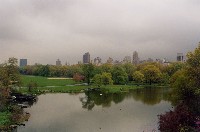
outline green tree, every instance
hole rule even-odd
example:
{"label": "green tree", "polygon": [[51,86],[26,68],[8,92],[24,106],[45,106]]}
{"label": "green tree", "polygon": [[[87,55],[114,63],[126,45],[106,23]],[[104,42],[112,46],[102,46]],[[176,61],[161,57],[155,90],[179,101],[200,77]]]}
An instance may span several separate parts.
{"label": "green tree", "polygon": [[188,78],[189,78],[190,84],[194,88],[195,92],[196,95],[200,95],[200,43],[199,41],[199,46],[193,51],[195,52],[189,52],[187,55],[188,59],[187,60],[187,65],[186,69]]}
{"label": "green tree", "polygon": [[156,83],[154,82],[159,82],[159,81],[161,77],[161,73],[159,69],[160,68],[155,67],[157,66],[151,65],[145,65],[147,66],[143,67],[142,72],[144,75],[146,82],[150,84],[151,86],[152,82]]}
{"label": "green tree", "polygon": [[101,74],[102,72],[103,71],[101,66],[95,66],[94,64],[94,70],[93,74],[96,75],[97,74]]}
{"label": "green tree", "polygon": [[33,91],[37,90],[37,88],[38,84],[35,82],[31,81],[27,84],[28,90],[29,92],[33,92]]}
{"label": "green tree", "polygon": [[107,85],[112,85],[113,83],[112,77],[111,73],[108,73],[104,72],[103,74],[102,72],[101,78],[102,84],[106,86]]}
{"label": "green tree", "polygon": [[144,80],[144,76],[140,71],[136,71],[132,74],[133,80],[137,83],[142,83]]}
{"label": "green tree", "polygon": [[136,69],[136,68],[133,64],[129,63],[126,63],[121,66],[125,69],[126,74],[128,75],[128,79],[129,81],[133,80],[132,75],[132,74]]}
{"label": "green tree", "polygon": [[71,78],[76,74],[84,75],[83,74],[83,65],[78,64],[76,65],[72,65],[67,67],[66,75],[67,77],[71,77]]}
{"label": "green tree", "polygon": [[94,85],[98,86],[99,88],[102,84],[102,75],[98,74],[96,74],[93,78]]}
{"label": "green tree", "polygon": [[102,72],[104,73],[100,74],[96,74],[93,78],[93,81],[95,85],[97,85],[99,88],[103,83],[103,85],[107,86],[105,85],[112,85],[113,83],[112,77],[111,73]]}
{"label": "green tree", "polygon": [[[199,100],[200,94],[200,75],[199,77],[200,69],[200,43],[198,47],[198,48],[195,49],[194,52],[189,52],[187,55],[188,58],[186,62],[186,66],[183,69],[179,70],[173,74],[174,75],[170,78],[170,82],[172,89],[173,87],[173,97],[175,97],[174,100],[180,101],[178,100],[183,100],[185,101],[194,99],[195,100]],[[197,110],[195,110],[200,112],[200,108]]]}
{"label": "green tree", "polygon": [[46,66],[42,65],[39,70],[39,75],[42,76],[47,77],[51,74],[50,73],[49,65],[44,65]]}
{"label": "green tree", "polygon": [[85,79],[88,84],[89,85],[90,85],[91,79],[94,75],[93,73],[94,71],[94,65],[91,63],[87,64],[84,64],[83,67],[83,74],[85,77]]}
{"label": "green tree", "polygon": [[105,72],[110,73],[112,72],[113,66],[112,64],[106,63],[104,64],[103,64],[100,66],[99,66],[101,70],[101,73]]}
{"label": "green tree", "polygon": [[160,82],[164,84],[169,84],[170,77],[167,73],[163,73],[161,74],[161,78]]}
{"label": "green tree", "polygon": [[126,84],[128,80],[128,76],[127,73],[126,73],[124,68],[119,65],[117,65],[113,67],[112,74],[112,78],[115,84]]}
{"label": "green tree", "polygon": [[21,83],[20,75],[19,70],[17,64],[18,66],[18,62],[16,58],[12,57],[13,58],[9,58],[9,59],[5,66],[6,67],[6,71],[4,72],[7,72],[8,78],[9,76],[10,83],[12,87],[15,86],[19,86]]}
{"label": "green tree", "polygon": [[170,64],[171,65],[166,66],[163,68],[163,72],[167,73],[170,77],[177,71],[185,67],[185,63],[179,62],[174,62]]}
{"label": "green tree", "polygon": [[188,79],[186,71],[187,70],[184,69],[180,70],[174,73],[172,77],[170,78],[170,82],[171,86],[173,89],[172,95],[173,103],[175,104],[180,100],[186,100],[191,97],[193,96],[194,92],[192,87],[191,86],[191,82],[188,81],[189,77]]}

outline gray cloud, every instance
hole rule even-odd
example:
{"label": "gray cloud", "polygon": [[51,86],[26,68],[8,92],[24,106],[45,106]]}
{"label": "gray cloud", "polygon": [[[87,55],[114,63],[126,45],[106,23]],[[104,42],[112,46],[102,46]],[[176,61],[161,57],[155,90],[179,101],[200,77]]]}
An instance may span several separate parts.
{"label": "gray cloud", "polygon": [[105,61],[109,56],[115,59],[123,59],[124,56],[131,55],[135,49],[139,52],[140,58],[144,59],[149,57],[156,58],[168,58],[172,60],[176,58],[176,53],[179,52],[187,53],[195,48],[200,40],[199,38],[200,34],[200,19],[199,15],[200,9],[200,2],[197,0],[162,0],[164,1],[156,0],[149,1],[143,0],[138,1],[136,0],[94,0],[33,0],[35,1],[27,0],[5,0],[0,0],[0,47],[1,56],[0,60],[3,61],[10,57],[14,56],[18,58],[28,58],[31,64],[38,62],[44,64],[55,64],[55,59],[60,58],[64,64],[67,61],[71,63],[75,63],[80,60],[82,60],[82,55],[88,51],[91,53],[92,59],[99,55]]}

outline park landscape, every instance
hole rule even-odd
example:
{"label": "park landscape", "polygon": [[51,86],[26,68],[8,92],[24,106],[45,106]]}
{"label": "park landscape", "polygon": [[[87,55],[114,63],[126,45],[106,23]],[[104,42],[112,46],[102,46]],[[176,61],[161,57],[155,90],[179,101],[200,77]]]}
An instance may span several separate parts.
{"label": "park landscape", "polygon": [[[58,119],[56,124],[61,127],[56,127],[51,123],[52,127],[45,127],[50,122],[46,121],[42,128],[34,128],[39,131],[47,131],[51,129],[57,131],[68,131],[66,130],[77,131],[109,131],[113,130],[118,131],[128,131],[132,129],[128,124],[139,124],[134,131],[153,131],[170,132],[181,131],[196,132],[200,130],[200,88],[199,90],[200,82],[199,74],[200,70],[200,43],[197,48],[187,54],[187,62],[174,62],[167,65],[163,65],[155,62],[151,63],[145,63],[134,65],[130,63],[113,65],[106,63],[100,66],[96,66],[91,63],[87,64],[80,64],[68,66],[40,65],[33,65],[22,67],[17,67],[17,58],[11,58],[5,63],[1,64],[0,69],[0,130],[5,131],[10,131],[16,129],[19,131],[30,131],[34,129],[28,123],[36,119],[34,116],[42,114],[38,121],[43,120],[42,115],[43,111],[47,112],[50,120]],[[100,120],[105,120],[102,116],[107,116],[115,125],[118,115],[121,120],[127,123],[122,127],[112,126],[112,129],[105,124],[93,124],[93,127],[85,123],[81,118],[87,119],[87,116],[92,122],[99,121],[92,118],[96,117]],[[25,95],[33,95],[38,99],[28,101],[27,108],[22,108],[21,103],[13,101],[11,93],[19,93]],[[148,109],[151,113],[152,117],[142,117],[145,112],[139,113],[141,117],[135,120],[137,112],[132,112],[131,109],[136,109],[136,107],[141,111]],[[62,116],[70,115],[81,108],[81,113],[75,114],[73,118],[63,119]],[[137,127],[143,126],[148,118],[152,118],[149,122],[154,124],[149,127]],[[80,129],[72,127],[71,122],[76,122],[80,125]],[[64,113],[64,115],[55,117],[51,110],[60,113]],[[65,128],[61,124],[65,121],[69,126]],[[128,116],[131,122],[127,122],[125,116]],[[64,111],[58,108],[65,106]],[[86,114],[84,109],[91,112]],[[37,107],[37,114],[33,112]],[[49,106],[52,109],[44,109]],[[130,105],[131,100],[134,104]],[[40,104],[40,99],[43,104]],[[157,113],[152,113],[156,111]]]}

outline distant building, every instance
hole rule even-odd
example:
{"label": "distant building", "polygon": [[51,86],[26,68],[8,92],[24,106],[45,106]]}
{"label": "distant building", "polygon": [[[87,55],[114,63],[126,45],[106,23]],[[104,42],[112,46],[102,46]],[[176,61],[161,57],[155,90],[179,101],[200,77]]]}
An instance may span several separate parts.
{"label": "distant building", "polygon": [[135,50],[133,53],[132,63],[135,65],[139,64],[139,59],[138,54]]}
{"label": "distant building", "polygon": [[27,66],[27,59],[20,59],[20,67],[22,67]]}
{"label": "distant building", "polygon": [[112,64],[113,62],[113,60],[110,56],[107,61],[107,63],[108,63]]}
{"label": "distant building", "polygon": [[57,66],[61,66],[62,65],[60,60],[58,59],[57,58],[56,65]]}
{"label": "distant building", "polygon": [[98,66],[101,65],[102,61],[101,63],[101,58],[100,57],[96,57],[94,60],[94,64]]}
{"label": "distant building", "polygon": [[159,59],[157,59],[154,61],[161,64],[164,63],[164,58],[163,60]]}
{"label": "distant building", "polygon": [[177,61],[182,62],[184,61],[184,58],[183,53],[177,53]]}
{"label": "distant building", "polygon": [[90,63],[90,56],[89,52],[88,52],[84,54],[83,57],[83,63],[86,64]]}
{"label": "distant building", "polygon": [[155,61],[151,58],[149,58],[145,61],[149,62],[153,62]]}
{"label": "distant building", "polygon": [[123,60],[123,63],[131,63],[131,57],[129,56],[125,56]]}

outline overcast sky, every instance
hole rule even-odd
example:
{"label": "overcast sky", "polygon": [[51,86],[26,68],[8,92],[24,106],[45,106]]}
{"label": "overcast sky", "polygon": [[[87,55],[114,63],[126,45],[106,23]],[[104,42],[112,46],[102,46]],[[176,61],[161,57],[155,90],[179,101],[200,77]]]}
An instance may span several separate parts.
{"label": "overcast sky", "polygon": [[200,40],[200,0],[0,0],[0,61],[3,62],[10,57],[23,58],[27,58],[29,64],[39,63],[46,64],[55,64],[56,59],[60,59],[63,64],[67,61],[72,64],[82,60],[82,55],[86,52],[90,52],[91,56],[93,59],[98,56],[102,58],[103,61],[106,61],[108,57],[113,57],[111,58],[121,60],[127,55],[132,56],[133,51],[138,51],[140,59],[155,58],[167,58],[172,61],[176,59],[177,52],[187,53],[188,51],[192,51],[197,47]]}

